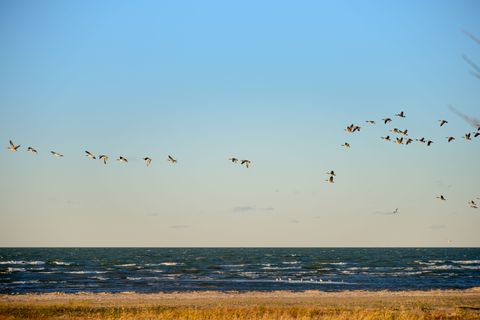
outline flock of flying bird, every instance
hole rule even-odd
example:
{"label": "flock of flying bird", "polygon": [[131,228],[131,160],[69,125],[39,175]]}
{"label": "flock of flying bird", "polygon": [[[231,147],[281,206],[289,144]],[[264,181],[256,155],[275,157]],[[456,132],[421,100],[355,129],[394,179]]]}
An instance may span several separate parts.
{"label": "flock of flying bird", "polygon": [[[428,140],[423,137],[418,139],[413,139],[408,136],[408,129],[400,130],[396,127],[389,131],[402,137],[394,137],[395,141],[389,135],[380,138],[386,141],[391,141],[399,145],[403,144],[408,145],[415,141],[426,144],[429,147],[433,142],[432,140]],[[235,164],[238,163],[248,168],[250,167],[252,162],[246,159],[240,160],[235,157],[228,158],[228,160]],[[480,136],[480,125],[477,125],[477,132],[468,132],[462,137],[467,141],[472,140],[472,134],[474,138]],[[351,124],[344,129],[348,133],[352,133],[359,132],[363,128],[357,125]],[[336,172],[332,170],[326,173],[329,177],[325,180],[329,183],[333,183],[336,176]],[[10,139],[8,149],[13,152],[17,152],[21,145],[15,145],[13,141]],[[87,150],[85,152],[86,157],[93,160],[97,159],[97,158],[94,154]],[[98,159],[107,164],[108,156],[104,154],[98,156]],[[468,203],[471,208],[477,209],[478,205],[474,200],[470,200]],[[168,154],[167,161],[173,164],[177,164],[177,160]],[[124,163],[128,163],[128,159],[123,156],[119,156],[116,160]],[[146,166],[150,166],[152,159],[149,157],[142,158],[145,162]],[[394,116],[399,118],[406,118],[406,114],[402,111]],[[56,157],[63,157],[63,154],[54,151],[50,151],[51,154]],[[38,154],[37,150],[29,146],[26,150],[34,154]],[[448,123],[448,120],[438,120],[441,128]],[[386,124],[392,122],[392,118],[382,118],[383,123]],[[450,136],[446,137],[448,143],[454,141],[456,137]],[[370,125],[376,124],[375,120],[369,120],[365,121]],[[347,142],[341,145],[347,149],[350,148],[350,144]],[[446,201],[446,198],[442,195],[436,197],[442,201]],[[398,207],[393,213],[398,214]]]}
{"label": "flock of flying bird", "polygon": [[[414,141],[427,144],[428,147],[434,142],[431,140],[427,140],[423,137],[419,139],[413,139],[408,136],[408,129],[401,130],[397,128],[393,128],[390,132],[398,135],[402,135],[402,137],[396,137],[394,141],[389,135],[380,138],[387,141],[392,141],[398,144],[403,144],[407,145],[412,143]],[[476,132],[469,132],[464,135],[463,138],[468,141],[472,140],[472,134],[474,138],[480,136],[480,127],[479,125]],[[361,130],[362,127],[352,124],[346,127],[345,131],[349,133],[353,133]],[[401,112],[395,115],[400,118],[406,118],[405,114],[402,110]],[[449,124],[447,120],[438,120],[440,123],[440,127],[444,126],[445,124]],[[386,124],[393,121],[391,118],[383,118],[382,121]],[[449,143],[455,140],[455,137],[451,136],[446,137],[448,143]],[[346,148],[350,148],[350,143],[346,142],[340,146],[342,146]],[[372,125],[376,123],[374,120],[368,120],[365,122]]]}
{"label": "flock of flying bird", "polygon": [[[20,145],[15,145],[12,140],[10,140],[8,149],[13,152],[17,152],[20,147]],[[109,158],[107,155],[102,154],[98,156],[98,159],[102,161],[106,165]],[[97,158],[94,154],[87,150],[86,149],[85,154],[89,159],[96,160]],[[128,159],[126,157],[120,156],[116,160],[120,162],[127,163],[128,163]],[[177,163],[176,159],[169,155],[168,154],[167,161],[173,164]],[[146,166],[150,166],[152,159],[148,157],[141,158],[145,161],[146,165]],[[34,154],[38,154],[38,151],[32,147],[28,146],[27,151],[32,153]],[[50,151],[51,154],[56,157],[63,157],[64,155],[55,151]]]}
{"label": "flock of flying bird", "polygon": [[[408,136],[408,129],[400,130],[397,128],[393,128],[390,132],[401,136],[392,138],[388,135],[380,138],[386,141],[391,141],[397,144],[401,145],[403,144],[408,145],[415,141],[426,144],[429,147],[433,142],[432,140],[428,140],[423,137],[418,139],[413,139]],[[475,139],[480,136],[480,125],[476,124],[477,130],[474,132],[470,132],[466,133],[463,137],[466,141],[472,141],[472,135]],[[359,131],[363,128],[357,125],[351,124],[344,129],[348,133],[352,134]],[[334,183],[335,172],[332,170],[326,174],[330,176],[326,181],[330,183]],[[470,200],[468,203],[469,206],[474,209],[478,209],[478,204],[474,200]],[[406,118],[406,114],[402,111],[399,113],[395,114],[396,117],[401,118]],[[441,128],[448,123],[448,121],[442,119],[438,121]],[[387,117],[382,119],[383,123],[387,124],[392,121],[392,118]],[[455,137],[451,136],[446,137],[448,143],[449,143],[455,140]],[[350,148],[350,144],[348,142],[344,142],[341,146],[346,148],[346,149]],[[366,123],[373,125],[377,123],[373,120],[367,120]],[[446,198],[442,195],[436,197],[442,201],[446,201]],[[398,214],[398,207],[393,213]]]}
{"label": "flock of flying bird", "polygon": [[[233,163],[238,163],[239,160],[241,165],[245,165],[248,169],[251,165],[251,160],[240,160],[237,158],[233,157],[228,159]],[[11,140],[10,140],[8,149],[13,152],[17,152],[21,145],[17,145]],[[109,158],[107,155],[103,154],[98,156],[99,161],[100,159],[106,165]],[[97,158],[94,154],[87,150],[86,149],[85,154],[89,159],[96,160]],[[177,164],[177,160],[168,154],[167,161],[173,164]],[[123,156],[119,156],[116,160],[124,163],[128,163],[128,159]],[[141,158],[146,162],[146,166],[150,166],[151,162],[152,162],[152,158],[148,157]],[[38,155],[38,151],[32,147],[28,146],[27,151]],[[63,157],[63,154],[59,153],[55,151],[50,151],[51,154],[56,157]]]}

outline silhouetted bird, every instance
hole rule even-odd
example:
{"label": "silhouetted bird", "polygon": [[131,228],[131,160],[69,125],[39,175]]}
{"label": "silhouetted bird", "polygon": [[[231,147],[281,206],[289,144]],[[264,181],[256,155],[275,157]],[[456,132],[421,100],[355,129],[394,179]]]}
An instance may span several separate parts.
{"label": "silhouetted bird", "polygon": [[103,161],[106,166],[107,161],[109,157],[106,155],[100,155],[99,158],[99,160],[103,160]]}
{"label": "silhouetted bird", "polygon": [[117,158],[116,160],[120,162],[127,163],[128,163],[128,159],[122,156],[119,156],[118,160]]}
{"label": "silhouetted bird", "polygon": [[57,152],[53,151],[51,151],[51,154],[56,157],[63,157],[63,155]]}
{"label": "silhouetted bird", "polygon": [[392,119],[390,118],[385,118],[381,119],[384,121],[384,124],[388,124],[387,123],[392,121]]}
{"label": "silhouetted bird", "polygon": [[151,158],[147,157],[146,157],[142,159],[146,162],[146,166],[149,166],[151,164],[152,160]]}
{"label": "silhouetted bird", "polygon": [[87,157],[89,157],[91,159],[96,159],[96,158],[91,152],[87,151],[85,151]]}
{"label": "silhouetted bird", "polygon": [[28,147],[27,150],[28,151],[35,154],[38,154],[37,150],[31,147]]}
{"label": "silhouetted bird", "polygon": [[388,131],[390,131],[390,132],[398,134],[400,133],[400,130],[398,128],[394,128]]}
{"label": "silhouetted bird", "polygon": [[353,131],[355,126],[352,124],[351,125],[346,127],[347,128],[343,129],[349,133],[352,133]]}
{"label": "silhouetted bird", "polygon": [[249,160],[241,160],[241,165],[245,165],[247,169],[248,167],[249,169],[250,164],[251,166],[251,161]]}
{"label": "silhouetted bird", "polygon": [[401,113],[396,114],[397,117],[405,118],[405,115],[403,111],[399,112]]}
{"label": "silhouetted bird", "polygon": [[11,141],[13,140],[9,140],[9,145],[8,149],[13,152],[16,152],[20,146],[20,145],[15,146],[15,144]]}

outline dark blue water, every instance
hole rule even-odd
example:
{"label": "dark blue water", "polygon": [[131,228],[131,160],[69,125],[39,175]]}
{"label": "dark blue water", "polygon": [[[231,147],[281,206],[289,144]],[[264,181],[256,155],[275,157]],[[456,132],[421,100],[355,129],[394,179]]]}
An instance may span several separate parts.
{"label": "dark blue water", "polygon": [[388,249],[360,248],[170,248],[4,248],[0,250],[0,293],[53,292],[122,292],[126,291],[143,292],[210,290],[319,290],[328,291],[351,290],[395,290],[469,288],[480,286],[480,248],[394,248]]}

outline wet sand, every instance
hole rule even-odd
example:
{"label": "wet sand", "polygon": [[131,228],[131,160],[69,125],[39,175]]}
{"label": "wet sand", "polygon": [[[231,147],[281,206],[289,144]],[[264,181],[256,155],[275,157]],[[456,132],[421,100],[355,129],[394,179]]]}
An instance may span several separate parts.
{"label": "wet sand", "polygon": [[480,287],[466,290],[398,291],[353,291],[333,292],[311,291],[296,292],[288,291],[260,292],[191,292],[142,294],[126,292],[122,293],[82,293],[74,294],[56,293],[40,294],[0,295],[0,319],[480,319]]}

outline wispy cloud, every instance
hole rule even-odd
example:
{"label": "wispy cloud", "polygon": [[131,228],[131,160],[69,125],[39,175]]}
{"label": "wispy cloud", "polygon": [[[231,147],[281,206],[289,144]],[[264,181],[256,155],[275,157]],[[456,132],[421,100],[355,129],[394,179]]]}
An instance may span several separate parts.
{"label": "wispy cloud", "polygon": [[173,225],[171,226],[170,227],[170,228],[175,229],[182,229],[189,228],[189,225]]}
{"label": "wispy cloud", "polygon": [[77,205],[78,203],[76,201],[72,200],[67,200],[66,203],[68,205]]}
{"label": "wispy cloud", "polygon": [[479,120],[475,118],[464,114],[456,109],[452,106],[450,104],[449,109],[456,114],[461,117],[467,122],[471,125],[475,127],[479,127],[480,125],[480,120]]}
{"label": "wispy cloud", "polygon": [[254,211],[256,209],[252,206],[237,206],[232,209],[232,212],[237,213],[241,213]]}
{"label": "wispy cloud", "polygon": [[439,230],[440,229],[446,229],[447,226],[443,224],[439,225],[431,225],[430,224],[429,229]]}
{"label": "wispy cloud", "polygon": [[477,38],[472,34],[466,30],[465,29],[461,29],[462,32],[471,39],[475,42],[480,45],[480,39]]}

